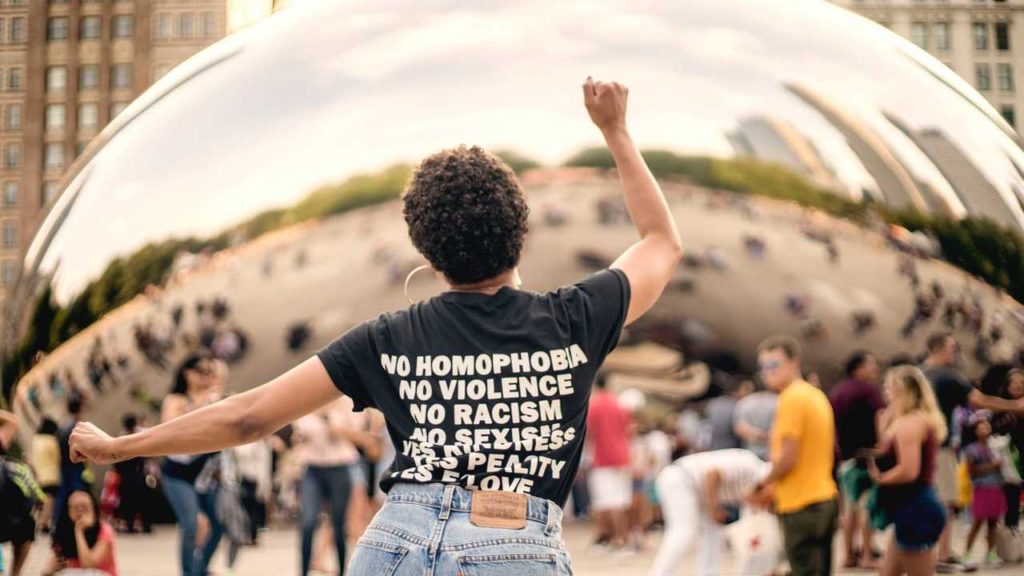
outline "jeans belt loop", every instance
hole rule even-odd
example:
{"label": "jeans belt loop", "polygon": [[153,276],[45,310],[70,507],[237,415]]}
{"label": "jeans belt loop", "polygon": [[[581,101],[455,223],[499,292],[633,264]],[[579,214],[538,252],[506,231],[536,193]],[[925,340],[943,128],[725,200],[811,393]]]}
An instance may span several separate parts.
{"label": "jeans belt loop", "polygon": [[451,510],[453,497],[456,487],[457,486],[453,484],[446,485],[442,503],[442,507],[439,519],[442,520],[446,520],[449,518]]}

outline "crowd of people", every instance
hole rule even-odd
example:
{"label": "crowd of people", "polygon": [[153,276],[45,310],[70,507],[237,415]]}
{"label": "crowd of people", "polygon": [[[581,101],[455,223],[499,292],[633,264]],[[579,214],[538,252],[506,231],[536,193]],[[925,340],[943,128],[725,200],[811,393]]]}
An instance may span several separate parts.
{"label": "crowd of people", "polygon": [[[351,400],[344,398],[299,420],[269,438],[216,453],[172,456],[162,459],[135,458],[116,463],[98,480],[91,467],[70,461],[68,438],[84,407],[81,396],[67,399],[67,418],[61,425],[45,417],[32,437],[24,468],[13,468],[20,460],[4,460],[3,480],[16,475],[22,479],[18,486],[0,480],[3,506],[0,540],[14,543],[12,574],[19,575],[37,532],[49,534],[52,553],[43,573],[54,574],[70,568],[86,568],[117,576],[115,545],[118,533],[150,533],[162,510],[170,508],[179,533],[178,561],[183,575],[207,575],[212,558],[225,540],[226,566],[232,571],[243,548],[255,545],[275,514],[281,520],[297,519],[301,538],[301,574],[330,573],[332,548],[336,553],[336,566],[345,566],[347,541],[359,535],[381,503],[376,480],[392,451],[379,414],[353,413]],[[190,354],[178,364],[170,391],[161,404],[160,421],[167,421],[222,399],[230,371],[226,362],[206,350]],[[14,440],[18,420],[13,414],[0,411],[0,445],[7,447]],[[130,412],[122,420],[122,435],[145,429],[146,422]]]}
{"label": "crowd of people", "polygon": [[[939,332],[928,338],[922,357],[897,356],[884,363],[867,351],[854,351],[845,363],[845,377],[825,393],[800,370],[800,344],[787,337],[770,338],[759,349],[756,379],[740,380],[732,390],[704,404],[703,433],[676,425],[663,452],[674,459],[650,458],[652,445],[663,445],[664,429],[644,427],[631,399],[616,399],[599,380],[594,392],[588,423],[592,455],[584,470],[598,549],[627,553],[643,544],[642,534],[654,521],[631,532],[638,498],[659,509],[665,532],[650,575],[672,574],[691,541],[701,540],[697,574],[723,574],[720,559],[725,540],[723,526],[739,520],[741,508],[755,515],[758,508],[770,508],[778,517],[784,544],[783,564],[794,575],[831,574],[833,538],[840,531],[840,568],[874,570],[886,575],[969,572],[1003,565],[997,545],[1002,539],[1014,560],[1024,544],[1019,529],[1024,428],[1024,369],[993,369],[1002,381],[988,394],[980,381],[972,384],[960,370],[961,349],[953,332]],[[964,548],[957,549],[953,533],[967,510],[971,521]],[[893,540],[880,551],[877,534],[892,525]],[[977,542],[984,531],[984,546]]]}
{"label": "crowd of people", "polygon": [[[851,354],[844,379],[825,394],[819,374],[803,372],[800,344],[791,337],[770,337],[757,349],[757,371],[706,407],[704,425],[690,412],[659,419],[645,413],[646,399],[633,389],[613,394],[612,375],[598,371],[623,329],[651,309],[680,266],[727,268],[728,262],[714,246],[686,262],[669,206],[625,127],[626,87],[587,79],[583,87],[587,112],[604,137],[623,181],[625,210],[617,202],[600,207],[602,222],[632,221],[641,238],[609,266],[601,256],[578,255],[600,270],[577,284],[544,295],[521,290],[518,263],[530,211],[509,167],[477,147],[447,150],[425,159],[402,196],[411,240],[450,287],[442,296],[358,325],[279,378],[236,395],[228,394],[229,364],[246,353],[245,338],[231,326],[227,301],[196,302],[197,332],[176,337],[187,310],[175,305],[164,328],[140,326],[135,333],[138,349],[171,381],[155,426],[126,414],[117,438],[80,419],[84,398],[68,392],[65,422],[42,421],[26,464],[5,455],[20,422],[0,412],[0,445],[3,449],[0,540],[14,543],[13,574],[20,575],[38,527],[51,533],[47,573],[80,568],[117,576],[118,531],[145,531],[153,521],[143,500],[156,484],[177,521],[179,573],[204,576],[225,539],[229,571],[278,506],[298,511],[300,574],[316,572],[333,549],[339,572],[408,574],[465,572],[572,573],[571,560],[562,537],[562,510],[571,492],[574,512],[593,517],[596,550],[633,554],[651,527],[662,522],[665,531],[649,573],[670,575],[696,539],[701,541],[698,574],[721,574],[726,525],[768,517],[782,536],[772,567],[799,576],[831,574],[836,531],[844,530],[841,565],[914,576],[999,565],[996,542],[1019,521],[1024,371],[991,372],[975,387],[959,370],[961,350],[953,333],[935,333],[921,358],[897,357],[882,363],[868,352]],[[414,361],[418,378],[451,371],[457,357],[461,371],[543,373],[531,394],[529,376],[482,383],[472,403],[441,402],[428,380],[408,381]],[[85,366],[95,389],[118,385],[117,364],[98,346]],[[965,549],[954,550],[957,516],[966,506],[973,520]],[[831,234],[805,229],[835,263],[841,256]],[[808,321],[809,301],[797,294],[785,303],[794,315]],[[538,394],[553,397],[544,416],[526,411]],[[877,555],[876,532],[892,526],[892,539]],[[549,420],[543,427],[505,426],[514,405],[518,424]],[[807,338],[822,338],[820,323],[801,323]],[[88,463],[113,464],[100,481]],[[751,257],[764,256],[764,243],[748,242]],[[188,350],[170,375],[179,340]],[[407,270],[387,257],[396,283]],[[365,531],[372,537],[360,539],[350,560],[347,544]],[[983,553],[972,549],[984,528],[987,542]]]}
{"label": "crowd of people", "polygon": [[[930,336],[922,358],[896,357],[884,364],[865,350],[849,355],[844,378],[825,393],[804,379],[797,342],[787,338],[770,339],[759,350],[758,373],[705,404],[701,426],[687,425],[686,418],[646,416],[642,398],[609,392],[607,373],[598,374],[588,411],[588,447],[570,506],[576,516],[592,519],[598,548],[629,553],[643,547],[645,533],[662,524],[665,531],[650,574],[671,574],[693,541],[700,539],[698,573],[720,574],[726,525],[741,519],[740,511],[769,506],[778,516],[785,543],[784,557],[792,574],[827,574],[834,532],[840,530],[841,567],[879,570],[882,574],[956,572],[1001,564],[995,548],[1000,537],[1019,537],[1021,454],[1024,449],[1024,369],[1001,370],[1002,384],[972,385],[958,369],[962,349],[951,331]],[[391,451],[379,412],[355,413],[347,397],[297,421],[270,439],[212,454],[171,456],[160,462],[136,458],[116,464],[103,478],[100,502],[93,497],[92,469],[70,461],[66,443],[83,407],[83,396],[68,394],[66,421],[41,420],[27,455],[31,468],[24,498],[42,503],[30,523],[53,536],[49,573],[76,566],[94,567],[116,575],[115,544],[119,532],[149,532],[162,495],[176,519],[180,536],[179,560],[183,574],[205,574],[223,538],[230,568],[245,545],[255,544],[272,511],[298,518],[302,575],[322,570],[333,547],[338,567],[345,565],[348,539],[358,535],[379,503],[376,480]],[[223,398],[229,364],[210,352],[198,352],[179,362],[170,393],[162,402],[160,420],[169,420]],[[27,520],[13,522],[14,561],[15,575],[31,541]],[[953,550],[953,529],[965,508],[972,519],[964,550]],[[876,532],[894,524],[894,541],[880,554]],[[123,433],[134,433],[147,425],[132,413],[124,415]],[[0,420],[13,431],[14,416]]]}

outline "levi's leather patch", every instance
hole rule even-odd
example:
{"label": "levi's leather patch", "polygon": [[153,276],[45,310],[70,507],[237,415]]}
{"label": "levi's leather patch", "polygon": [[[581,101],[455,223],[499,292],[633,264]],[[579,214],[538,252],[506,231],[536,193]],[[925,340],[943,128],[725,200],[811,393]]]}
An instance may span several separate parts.
{"label": "levi's leather patch", "polygon": [[480,527],[511,529],[516,530],[526,528],[527,497],[525,494],[509,492],[493,491],[477,491],[472,494],[470,519],[473,525]]}

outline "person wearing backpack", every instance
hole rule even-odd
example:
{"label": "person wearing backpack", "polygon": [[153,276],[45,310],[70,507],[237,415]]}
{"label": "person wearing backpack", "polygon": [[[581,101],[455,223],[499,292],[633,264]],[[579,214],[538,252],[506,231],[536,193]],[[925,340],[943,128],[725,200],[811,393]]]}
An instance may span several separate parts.
{"label": "person wearing backpack", "polygon": [[34,541],[36,525],[33,516],[34,509],[44,499],[44,494],[34,478],[30,468],[25,464],[8,457],[7,452],[18,429],[18,418],[12,413],[0,409],[0,544],[11,542],[14,553],[11,575],[18,576],[24,567]]}

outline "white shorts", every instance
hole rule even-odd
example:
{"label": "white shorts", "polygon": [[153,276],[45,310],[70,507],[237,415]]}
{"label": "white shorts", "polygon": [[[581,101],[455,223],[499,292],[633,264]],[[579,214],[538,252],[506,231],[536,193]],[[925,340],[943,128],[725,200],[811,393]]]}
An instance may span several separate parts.
{"label": "white shorts", "polygon": [[629,508],[632,500],[632,474],[630,468],[598,468],[590,470],[588,478],[588,486],[590,493],[591,506],[595,511],[612,510],[624,510]]}

